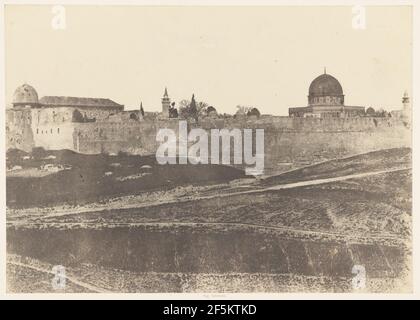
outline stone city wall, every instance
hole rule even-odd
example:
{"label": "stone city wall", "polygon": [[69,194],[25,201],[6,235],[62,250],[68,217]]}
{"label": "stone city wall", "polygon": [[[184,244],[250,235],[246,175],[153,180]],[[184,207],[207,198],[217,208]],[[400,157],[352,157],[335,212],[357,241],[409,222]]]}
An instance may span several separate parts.
{"label": "stone city wall", "polygon": [[[198,124],[189,121],[188,128],[202,128],[210,132],[211,129],[246,129],[264,129],[265,167],[270,171],[285,170],[298,166],[340,157],[382,149],[400,147],[411,147],[411,132],[410,123],[398,118],[353,118],[331,119],[275,117],[263,116],[259,118],[231,118],[221,119],[212,117],[201,119]],[[133,154],[145,155],[154,154],[160,144],[156,140],[156,135],[159,129],[170,128],[178,135],[179,119],[162,119],[150,120],[102,121],[79,123],[63,121],[69,110],[63,109],[61,113],[56,113],[55,120],[51,122],[38,119],[37,109],[7,112],[7,148],[17,148],[29,151],[34,147],[43,147],[47,149],[71,149],[81,153],[93,154],[98,153],[117,153],[121,151]],[[53,112],[49,115],[54,117]]]}
{"label": "stone city wall", "polygon": [[[374,118],[320,119],[274,117],[270,119],[247,120],[243,119],[204,119],[197,124],[189,122],[189,128],[202,128],[210,133],[211,129],[235,128],[242,129],[264,129],[265,137],[265,167],[269,170],[279,171],[297,166],[360,153],[389,148],[402,147],[411,147],[411,129],[409,124],[399,119],[387,118]],[[74,137],[74,149],[79,152],[86,153],[116,153],[120,151],[143,155],[155,153],[159,145],[156,141],[156,135],[159,129],[168,128],[174,130],[178,137],[179,120],[175,119],[167,120],[145,121],[129,121],[125,123],[115,122],[116,123],[102,122],[83,124],[77,124]],[[209,153],[211,149],[209,145]]]}

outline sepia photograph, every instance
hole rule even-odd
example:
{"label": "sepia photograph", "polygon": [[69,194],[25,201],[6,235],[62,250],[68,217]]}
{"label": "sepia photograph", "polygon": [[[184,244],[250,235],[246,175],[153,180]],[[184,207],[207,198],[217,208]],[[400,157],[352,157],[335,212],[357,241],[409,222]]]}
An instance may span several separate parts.
{"label": "sepia photograph", "polygon": [[[4,85],[5,227],[6,249],[5,254],[6,294],[111,294],[396,294],[414,293],[413,270],[412,150],[413,122],[413,5],[330,5],[326,6],[244,5],[181,5],[29,4],[4,3]],[[182,310],[170,305],[161,314],[199,313],[196,308]],[[256,312],[250,305],[241,314]]]}

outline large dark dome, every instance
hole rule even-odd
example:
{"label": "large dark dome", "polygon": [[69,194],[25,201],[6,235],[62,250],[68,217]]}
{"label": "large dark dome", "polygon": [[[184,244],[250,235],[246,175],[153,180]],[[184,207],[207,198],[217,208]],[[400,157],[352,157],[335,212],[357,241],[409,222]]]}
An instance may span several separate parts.
{"label": "large dark dome", "polygon": [[309,88],[309,96],[343,96],[343,90],[341,85],[337,79],[332,76],[328,74],[322,74],[313,80]]}

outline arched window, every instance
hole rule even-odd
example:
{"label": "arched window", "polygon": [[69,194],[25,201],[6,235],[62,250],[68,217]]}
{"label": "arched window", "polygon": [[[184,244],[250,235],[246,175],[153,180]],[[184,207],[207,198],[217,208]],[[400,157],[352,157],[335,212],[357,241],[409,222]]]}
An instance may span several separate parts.
{"label": "arched window", "polygon": [[59,135],[60,131],[60,128],[57,128],[57,132]]}

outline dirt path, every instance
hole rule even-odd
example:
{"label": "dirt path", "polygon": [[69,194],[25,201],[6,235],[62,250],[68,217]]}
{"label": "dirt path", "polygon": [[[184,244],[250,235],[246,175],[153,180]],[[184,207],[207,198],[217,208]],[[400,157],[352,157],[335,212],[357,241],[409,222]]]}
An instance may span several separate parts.
{"label": "dirt path", "polygon": [[352,179],[362,178],[370,176],[375,175],[386,173],[390,173],[394,172],[410,170],[411,167],[407,168],[403,168],[391,169],[379,171],[374,171],[363,173],[349,175],[330,178],[318,179],[311,180],[292,183],[282,185],[278,185],[270,187],[263,189],[264,191],[273,190],[277,190],[293,188],[305,186],[324,184],[327,183],[347,180]]}

